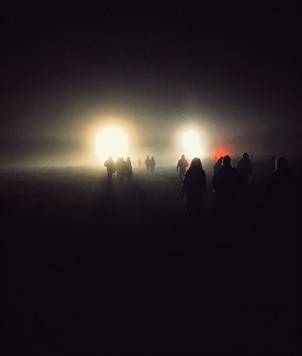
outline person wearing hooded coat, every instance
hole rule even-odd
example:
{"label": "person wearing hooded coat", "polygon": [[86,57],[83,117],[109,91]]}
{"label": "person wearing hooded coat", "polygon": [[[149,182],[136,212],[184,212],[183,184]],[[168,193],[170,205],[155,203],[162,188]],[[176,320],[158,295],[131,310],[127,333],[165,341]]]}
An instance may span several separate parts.
{"label": "person wearing hooded coat", "polygon": [[186,204],[186,209],[189,219],[193,221],[197,221],[200,216],[203,198],[206,191],[206,174],[203,169],[202,164],[199,158],[195,157],[192,161],[190,166],[185,175],[182,186],[182,191]]}
{"label": "person wearing hooded coat", "polygon": [[239,171],[231,165],[231,159],[229,155],[223,156],[223,163],[221,168],[212,179],[212,185],[215,195],[215,206],[216,214],[220,217],[229,217],[232,213],[234,209],[236,200],[242,185],[241,178]]}

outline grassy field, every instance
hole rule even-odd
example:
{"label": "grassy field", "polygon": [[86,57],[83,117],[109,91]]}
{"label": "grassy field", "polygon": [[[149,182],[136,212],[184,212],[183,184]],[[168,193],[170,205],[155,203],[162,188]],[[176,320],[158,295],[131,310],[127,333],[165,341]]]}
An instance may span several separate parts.
{"label": "grassy field", "polygon": [[301,290],[300,230],[298,201],[288,208],[283,220],[276,219],[269,201],[265,196],[265,189],[271,170],[265,165],[255,164],[255,173],[245,198],[239,200],[233,217],[226,226],[216,219],[214,212],[214,194],[211,187],[212,169],[207,165],[207,190],[199,223],[193,226],[187,221],[181,191],[181,186],[175,167],[158,167],[153,175],[147,175],[144,170],[135,169],[131,183],[119,187],[114,179],[112,189],[107,188],[105,171],[86,167],[3,169],[0,173],[3,312],[2,331],[5,337],[5,355],[26,355],[181,354],[246,354],[300,355]]}

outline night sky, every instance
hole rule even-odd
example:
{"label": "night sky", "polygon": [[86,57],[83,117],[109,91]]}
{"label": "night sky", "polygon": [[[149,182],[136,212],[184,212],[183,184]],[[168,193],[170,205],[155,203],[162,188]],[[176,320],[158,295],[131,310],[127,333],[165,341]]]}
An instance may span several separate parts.
{"label": "night sky", "polygon": [[[2,75],[0,164],[59,164],[90,163],[94,154],[91,141],[97,129],[112,119],[130,129],[137,144],[135,155],[154,153],[158,157],[169,153],[173,163],[173,147],[177,129],[192,122],[203,129],[209,139],[209,154],[219,146],[227,146],[235,155],[247,151],[257,155],[287,155],[300,156],[302,151],[301,137],[301,3],[297,1],[210,1],[110,1],[108,5],[101,1],[37,1],[9,2],[1,7],[2,38],[1,45]],[[180,155],[175,150],[175,159]]]}

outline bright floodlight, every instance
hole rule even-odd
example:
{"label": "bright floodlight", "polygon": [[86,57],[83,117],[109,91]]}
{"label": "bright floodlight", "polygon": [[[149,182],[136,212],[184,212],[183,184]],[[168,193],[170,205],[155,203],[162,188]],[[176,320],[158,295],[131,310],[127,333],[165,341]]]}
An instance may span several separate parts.
{"label": "bright floodlight", "polygon": [[182,141],[184,152],[184,153],[188,158],[201,157],[202,153],[199,136],[194,131],[190,130],[190,131],[185,132],[182,137]]}
{"label": "bright floodlight", "polygon": [[98,158],[102,161],[105,161],[110,155],[115,161],[119,157],[124,157],[124,158],[128,156],[128,143],[127,138],[124,132],[118,128],[110,127],[104,129],[97,135],[96,140],[96,153]]}

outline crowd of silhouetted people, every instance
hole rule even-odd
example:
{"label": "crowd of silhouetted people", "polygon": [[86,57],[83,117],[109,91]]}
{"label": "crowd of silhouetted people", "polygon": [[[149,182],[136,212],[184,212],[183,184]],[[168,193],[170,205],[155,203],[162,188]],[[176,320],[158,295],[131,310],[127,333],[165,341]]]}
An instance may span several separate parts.
{"label": "crowd of silhouetted people", "polygon": [[[234,210],[238,196],[245,197],[247,192],[249,183],[253,177],[253,165],[249,155],[246,151],[239,160],[235,168],[232,164],[232,160],[229,155],[221,156],[216,161],[213,166],[213,173],[211,184],[215,199],[215,211],[217,218],[222,221],[230,218]],[[201,213],[202,203],[207,190],[206,185],[206,173],[201,162],[200,158],[196,157],[189,163],[184,154],[177,162],[176,169],[181,183],[182,194],[185,201],[185,206],[188,217],[191,221],[198,221]],[[275,160],[275,168],[267,183],[265,191],[266,198],[270,201],[276,212],[286,209],[291,203],[292,196],[296,193],[294,190],[294,180],[288,166],[288,162],[285,157],[281,157]],[[132,164],[129,156],[125,161],[121,156],[114,162],[110,156],[104,164],[107,169],[107,181],[110,186],[112,183],[112,177],[115,172],[117,173],[117,182],[122,185],[124,181],[130,182],[133,174]],[[153,174],[155,170],[155,158],[148,155],[145,160],[146,173]],[[302,160],[301,158],[299,178],[300,190],[298,194],[302,195]],[[140,158],[137,163],[139,168],[143,165]]]}
{"label": "crowd of silhouetted people", "polygon": [[[219,157],[213,166],[213,175],[211,180],[211,184],[214,195],[215,212],[217,219],[221,222],[229,220],[234,212],[239,197],[245,199],[248,189],[249,184],[252,180],[254,175],[252,162],[248,153],[246,151],[239,160],[236,167],[233,167],[231,157],[227,155]],[[301,210],[302,192],[302,157],[300,160],[300,168],[297,187],[293,176],[289,168],[287,159],[283,157],[274,158],[275,166],[264,188],[264,196],[270,204],[273,216],[279,219],[279,223],[291,214],[292,208],[294,208],[298,197]],[[197,221],[200,215],[202,203],[206,190],[206,174],[199,158],[195,157],[190,165],[183,154],[177,164],[177,169],[182,185],[182,191],[186,204],[187,215],[191,221]]]}
{"label": "crowd of silhouetted people", "polygon": [[[107,181],[108,185],[112,185],[113,174],[116,173],[117,179],[118,184],[123,184],[125,181],[130,182],[133,173],[132,162],[129,156],[125,161],[123,157],[118,157],[116,163],[110,155],[106,161],[105,161],[104,165],[107,169]],[[156,163],[153,155],[151,159],[149,155],[148,155],[145,160],[146,173],[154,174]],[[138,158],[138,167],[141,168],[142,164],[142,160]]]}
{"label": "crowd of silhouetted people", "polygon": [[130,183],[131,177],[133,174],[132,163],[130,157],[128,157],[125,161],[123,157],[119,157],[115,163],[113,159],[110,155],[104,164],[107,169],[107,181],[108,185],[112,185],[112,177],[115,172],[116,172],[117,176],[117,180],[118,184],[122,184],[126,181],[125,180]]}

